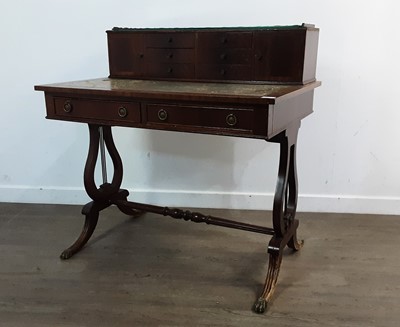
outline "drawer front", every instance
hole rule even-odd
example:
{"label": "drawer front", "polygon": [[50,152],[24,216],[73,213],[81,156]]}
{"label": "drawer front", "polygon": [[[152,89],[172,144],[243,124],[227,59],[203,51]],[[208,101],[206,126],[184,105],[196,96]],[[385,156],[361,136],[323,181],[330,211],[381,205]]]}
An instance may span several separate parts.
{"label": "drawer front", "polygon": [[198,48],[252,48],[252,41],[253,33],[251,32],[199,32],[198,35]]}
{"label": "drawer front", "polygon": [[54,106],[56,115],[67,118],[68,116],[72,120],[77,120],[81,119],[84,121],[85,119],[90,120],[105,120],[123,122],[132,122],[137,123],[141,121],[140,112],[140,104],[133,102],[106,101],[85,99],[75,99],[60,97],[54,97]]}
{"label": "drawer front", "polygon": [[167,128],[179,129],[179,127],[194,127],[213,128],[246,131],[250,132],[253,130],[254,120],[254,111],[250,109],[221,108],[207,107],[185,106],[165,104],[146,104],[147,122],[150,125],[163,125]]}
{"label": "drawer front", "polygon": [[159,63],[155,62],[153,63],[148,63],[146,71],[148,76],[154,78],[172,78],[191,79],[195,77],[195,64],[189,64],[167,63]]}
{"label": "drawer front", "polygon": [[211,63],[216,64],[214,63],[223,64],[248,64],[248,65],[252,64],[253,59],[252,50],[250,49],[233,48],[233,49],[229,48],[225,49],[221,48],[209,49],[199,48],[197,52],[197,63]]}
{"label": "drawer front", "polygon": [[189,33],[183,32],[185,33],[179,33],[161,32],[159,33],[147,33],[145,39],[146,47],[155,48],[195,48],[195,34],[190,32]]}
{"label": "drawer front", "polygon": [[145,56],[147,62],[162,63],[194,63],[195,53],[194,49],[173,49],[151,48],[147,48]]}
{"label": "drawer front", "polygon": [[212,80],[251,80],[252,74],[252,70],[253,70],[251,65],[226,65],[222,64],[218,65],[210,64],[199,64],[197,67],[197,78],[201,79]]}

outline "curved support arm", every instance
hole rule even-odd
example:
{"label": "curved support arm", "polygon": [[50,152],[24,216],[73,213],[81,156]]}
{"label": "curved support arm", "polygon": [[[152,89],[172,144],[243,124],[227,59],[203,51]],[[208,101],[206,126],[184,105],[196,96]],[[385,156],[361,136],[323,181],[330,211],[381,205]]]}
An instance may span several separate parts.
{"label": "curved support arm", "polygon": [[296,146],[298,130],[300,126],[300,121],[290,126],[284,131],[277,135],[269,141],[281,144],[280,145],[280,154],[278,176],[274,200],[273,207],[273,227],[278,238],[282,238],[285,234],[288,227],[293,220],[296,212],[298,191],[297,182],[296,157]]}
{"label": "curved support arm", "polygon": [[93,125],[89,124],[89,147],[88,154],[84,170],[84,183],[85,189],[90,198],[96,200],[98,196],[98,189],[95,182],[94,177],[96,164],[98,156],[99,148],[99,139],[100,141],[99,126],[97,125]]}
{"label": "curved support arm", "polygon": [[117,193],[121,185],[123,176],[123,168],[122,161],[114,142],[112,137],[111,126],[103,126],[103,131],[104,139],[106,146],[108,152],[112,160],[113,164],[114,171],[113,178],[111,184],[111,189]]}
{"label": "curved support arm", "polygon": [[280,156],[277,182],[274,200],[273,205],[273,227],[277,237],[282,238],[285,233],[286,226],[284,220],[286,199],[289,164],[290,152],[286,136],[280,141]]}
{"label": "curved support arm", "polygon": [[288,194],[286,202],[286,212],[285,216],[286,216],[288,220],[288,224],[292,223],[295,218],[296,211],[297,207],[298,191],[298,182],[297,178],[296,159],[296,144],[291,145],[290,154],[289,171],[288,180],[288,190],[287,194]]}
{"label": "curved support arm", "polygon": [[110,126],[103,126],[103,135],[107,150],[109,153],[113,163],[114,172],[112,182],[111,184],[107,183],[103,184],[98,188],[95,181],[95,170],[98,157],[100,136],[99,125],[89,124],[89,135],[90,139],[89,144],[89,149],[84,171],[84,183],[85,189],[90,198],[96,201],[103,202],[108,202],[113,194],[118,192],[122,182],[123,170],[122,161],[115,146],[112,135]]}

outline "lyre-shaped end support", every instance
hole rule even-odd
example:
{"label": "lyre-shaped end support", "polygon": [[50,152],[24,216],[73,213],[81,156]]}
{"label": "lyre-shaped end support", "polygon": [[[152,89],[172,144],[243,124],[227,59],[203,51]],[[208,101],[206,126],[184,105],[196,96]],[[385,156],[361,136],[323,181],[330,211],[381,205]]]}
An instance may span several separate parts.
{"label": "lyre-shaped end support", "polygon": [[277,281],[282,260],[282,252],[286,245],[296,251],[300,249],[303,243],[297,241],[297,230],[299,222],[295,218],[296,213],[298,192],[296,166],[296,146],[298,130],[300,126],[300,122],[296,122],[285,130],[269,141],[279,143],[280,147],[280,155],[278,175],[273,207],[273,225],[275,233],[268,246],[269,258],[268,270],[263,290],[261,294],[255,303],[253,308],[256,313],[264,313],[273,295]]}
{"label": "lyre-shaped end support", "polygon": [[[123,167],[121,158],[117,150],[112,137],[111,126],[102,126],[89,124],[89,134],[90,138],[88,155],[85,166],[84,175],[84,183],[87,194],[95,201],[100,202],[107,202],[114,195],[118,193],[122,182],[123,172]],[[103,140],[113,163],[114,171],[113,177],[111,183],[104,183],[103,186],[97,187],[95,180],[95,169],[98,158],[99,148]],[[102,161],[104,161],[105,154],[102,152]]]}
{"label": "lyre-shaped end support", "polygon": [[[70,247],[63,251],[60,257],[64,260],[68,259],[81,250],[91,237],[96,227],[100,211],[108,207],[117,200],[127,200],[129,193],[127,190],[121,190],[120,187],[122,182],[123,170],[122,162],[113,140],[111,130],[111,126],[102,126],[89,124],[89,149],[84,172],[84,183],[87,194],[94,200],[83,207],[82,212],[85,216],[85,222],[81,233],[77,240]],[[99,188],[95,182],[95,171],[100,146],[102,163],[104,164],[105,157],[103,139],[107,150],[112,160],[114,168],[114,174],[111,183],[104,182]],[[138,210],[118,206],[121,211],[127,215],[136,216],[140,213]],[[105,165],[103,165],[103,182],[106,177]]]}

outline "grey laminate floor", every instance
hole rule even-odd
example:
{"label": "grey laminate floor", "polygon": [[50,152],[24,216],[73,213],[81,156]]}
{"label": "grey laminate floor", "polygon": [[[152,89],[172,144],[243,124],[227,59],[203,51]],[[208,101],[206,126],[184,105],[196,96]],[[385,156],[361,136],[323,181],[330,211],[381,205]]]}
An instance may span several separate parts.
{"label": "grey laminate floor", "polygon": [[[122,214],[113,207],[103,211],[95,235],[83,251],[68,261],[58,260],[61,250],[75,240],[83,224],[79,206],[10,204],[0,204],[0,326],[259,326],[400,326],[400,264],[399,245],[400,217],[392,216],[328,214],[298,214],[301,221],[300,236],[305,239],[305,247],[298,253],[285,255],[273,304],[265,315],[252,314],[251,307],[264,280],[267,262],[266,247],[269,237],[262,235],[181,221],[149,214],[133,219]],[[247,217],[247,221],[270,226],[270,216],[254,211],[202,210],[204,212],[232,218]]]}

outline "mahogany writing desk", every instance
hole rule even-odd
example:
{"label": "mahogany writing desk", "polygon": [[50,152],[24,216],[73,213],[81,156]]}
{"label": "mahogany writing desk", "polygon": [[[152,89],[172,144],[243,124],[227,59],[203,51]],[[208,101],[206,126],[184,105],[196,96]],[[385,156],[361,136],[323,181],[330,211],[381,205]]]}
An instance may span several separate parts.
{"label": "mahogany writing desk", "polygon": [[[268,246],[269,264],[264,289],[253,307],[256,312],[263,312],[274,291],[281,263],[284,246],[298,251],[303,243],[297,241],[296,233],[299,223],[295,218],[297,201],[296,142],[301,120],[312,112],[314,89],[321,84],[315,80],[318,31],[313,25],[281,27],[178,29],[138,29],[116,28],[108,32],[110,76],[106,78],[37,86],[36,90],[44,91],[48,118],[88,124],[90,138],[89,151],[84,172],[84,183],[87,193],[93,201],[84,206],[82,211],[86,218],[82,233],[74,244],[62,253],[61,258],[66,260],[79,251],[87,242],[95,229],[100,211],[114,204],[125,214],[136,215],[141,212],[151,212],[175,218],[272,235]],[[272,228],[245,223],[183,210],[128,201],[128,191],[120,188],[123,176],[122,161],[114,144],[111,130],[111,126],[118,126],[263,139],[280,144],[280,155],[277,184],[273,205]],[[114,171],[111,183],[106,181],[98,187],[94,180],[94,173],[99,151],[103,160],[105,147],[111,157]]]}

